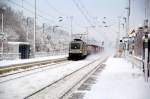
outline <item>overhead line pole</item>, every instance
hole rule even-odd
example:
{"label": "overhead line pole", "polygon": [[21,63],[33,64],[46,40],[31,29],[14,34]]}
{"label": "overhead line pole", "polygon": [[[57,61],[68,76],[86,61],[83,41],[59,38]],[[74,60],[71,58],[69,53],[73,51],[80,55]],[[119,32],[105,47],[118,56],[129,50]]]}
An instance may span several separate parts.
{"label": "overhead line pole", "polygon": [[145,20],[144,25],[144,30],[145,34],[144,43],[144,53],[145,51],[144,55],[145,53],[144,57],[145,55],[144,62],[144,71],[145,77],[145,81],[148,82],[148,80],[149,74],[148,76],[149,72],[148,74],[149,68],[149,67],[148,63],[149,65],[148,60],[148,56],[149,52],[148,49],[149,51],[148,46],[149,45],[148,42],[149,44],[148,40],[149,42],[148,38],[149,40],[148,35],[148,0],[145,0],[145,18],[144,22]]}
{"label": "overhead line pole", "polygon": [[73,16],[70,17],[70,23],[71,21],[70,26],[70,30],[71,34],[70,35],[71,39],[70,42],[72,40],[73,32],[72,26],[73,27],[72,25],[73,21]]}
{"label": "overhead line pole", "polygon": [[36,49],[36,0],[35,1],[35,10],[34,23],[34,38],[33,41],[34,39],[33,44],[33,57],[35,57]]}
{"label": "overhead line pole", "polygon": [[3,16],[4,16],[2,12],[2,32],[4,32],[3,23],[4,23],[3,20]]}
{"label": "overhead line pole", "polygon": [[28,43],[29,41],[29,26],[28,28],[29,22],[29,16],[26,21],[27,21],[27,26],[26,29],[27,27],[26,35],[26,39]]}
{"label": "overhead line pole", "polygon": [[[1,46],[2,58],[3,60],[4,48],[4,41],[2,37],[2,45]],[[4,32],[3,23],[3,11],[2,14],[2,34]]]}
{"label": "overhead line pole", "polygon": [[129,27],[130,15],[130,8],[131,0],[127,1],[129,2],[128,8],[127,11],[128,9],[127,20],[127,37],[129,32]]}
{"label": "overhead line pole", "polygon": [[22,1],[22,15],[23,13],[23,7],[24,9],[23,4],[23,0]]}

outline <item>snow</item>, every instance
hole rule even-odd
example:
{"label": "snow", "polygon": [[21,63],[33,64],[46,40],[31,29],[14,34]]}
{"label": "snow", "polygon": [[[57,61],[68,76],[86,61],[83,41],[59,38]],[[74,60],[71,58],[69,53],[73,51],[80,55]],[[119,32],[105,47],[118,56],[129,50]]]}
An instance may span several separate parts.
{"label": "snow", "polygon": [[84,99],[150,99],[150,84],[149,82],[145,82],[143,75],[142,70],[139,70],[139,68],[132,68],[132,64],[124,59],[122,58],[114,58],[112,57],[107,60],[105,69],[98,75],[97,83],[92,87],[91,91],[87,92],[86,93]]}
{"label": "snow", "polygon": [[[32,75],[25,76],[25,77],[14,80],[9,81],[1,84],[0,86],[0,90],[1,92],[0,97],[2,97],[4,99],[21,99],[30,94],[53,82],[72,72],[77,69],[81,67],[85,64],[87,63],[85,62],[80,62],[82,61],[75,63],[72,64],[74,65],[68,64],[61,64],[64,66],[59,65],[59,66],[56,67],[58,68],[48,69],[44,70],[44,72],[38,72],[38,73],[34,71],[34,73],[32,70],[32,73],[27,73],[30,74]],[[41,71],[43,71],[42,69]],[[27,75],[26,73],[25,75]],[[11,78],[13,78],[12,76]]]}
{"label": "snow", "polygon": [[55,81],[76,70],[84,66],[84,65],[89,63],[94,60],[103,56],[105,55],[101,54],[98,54],[96,55],[92,55],[88,57],[84,60],[76,61],[71,61],[60,64],[55,65],[55,67],[49,67],[43,68],[39,70],[30,71],[23,73],[15,75],[10,76],[5,78],[0,78],[0,82],[3,82],[5,80],[12,79],[19,76],[24,76],[24,77],[13,80],[7,81],[9,82],[0,83],[0,95],[1,99],[22,99],[26,96],[32,93]]}
{"label": "snow", "polygon": [[28,44],[29,46],[29,43],[27,42],[8,42],[8,44],[15,45],[24,44]]}
{"label": "snow", "polygon": [[132,56],[138,60],[142,60],[142,57]]}
{"label": "snow", "polygon": [[40,57],[29,59],[24,59],[10,60],[6,60],[0,61],[0,67],[2,67],[12,65],[24,63],[34,62],[38,61],[42,61],[46,60],[55,59],[64,58],[68,56],[69,55],[59,55],[57,56],[52,56],[44,57]]}

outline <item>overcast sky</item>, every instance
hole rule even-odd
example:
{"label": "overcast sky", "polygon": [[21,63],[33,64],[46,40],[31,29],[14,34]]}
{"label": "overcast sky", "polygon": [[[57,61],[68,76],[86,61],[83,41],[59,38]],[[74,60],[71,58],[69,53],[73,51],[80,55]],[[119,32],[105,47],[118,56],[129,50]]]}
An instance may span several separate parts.
{"label": "overcast sky", "polygon": [[[118,27],[118,17],[121,17],[120,21],[121,23],[123,22],[122,17],[126,16],[127,14],[127,10],[124,8],[126,8],[128,4],[128,0],[37,0],[37,13],[40,15],[44,16],[46,18],[41,18],[38,16],[37,20],[38,24],[46,23],[50,25],[58,25],[63,26],[61,27],[69,32],[70,32],[70,26],[71,18],[69,17],[73,17],[73,33],[83,33],[86,31],[86,27],[88,27],[89,37],[93,37],[98,40],[106,40],[115,41],[116,37],[117,37]],[[34,12],[34,0],[23,0],[23,7],[28,9]],[[141,12],[143,11],[139,9],[138,9],[140,5],[141,6],[144,3],[139,1],[142,1],[140,0],[135,0],[139,2],[131,4],[138,6],[138,8],[135,7],[136,6],[132,6],[135,8]],[[30,13],[30,12],[23,9],[24,15],[27,16],[33,17],[34,15],[34,13]],[[16,10],[22,10],[21,7],[18,6],[12,3],[8,3]],[[22,6],[22,0],[9,0],[12,1]],[[62,22],[58,22],[58,17],[63,17],[63,21]],[[131,20],[132,24],[131,26],[133,27],[133,23],[135,24],[139,24],[137,21],[137,23],[133,21],[133,22]],[[121,35],[124,35],[124,33],[121,28]],[[91,28],[92,25],[96,26],[95,28]],[[110,27],[102,27],[106,25]],[[105,25],[103,22],[104,20],[106,23]],[[137,17],[136,16],[132,17],[133,18]]]}

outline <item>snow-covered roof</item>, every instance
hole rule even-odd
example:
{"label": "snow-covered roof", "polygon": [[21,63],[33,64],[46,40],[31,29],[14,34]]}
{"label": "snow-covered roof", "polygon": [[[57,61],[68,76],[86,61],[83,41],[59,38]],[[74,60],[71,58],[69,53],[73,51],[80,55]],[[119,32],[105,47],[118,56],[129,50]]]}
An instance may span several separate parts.
{"label": "snow-covered roof", "polygon": [[29,45],[29,42],[8,42],[8,44],[15,45],[24,44]]}

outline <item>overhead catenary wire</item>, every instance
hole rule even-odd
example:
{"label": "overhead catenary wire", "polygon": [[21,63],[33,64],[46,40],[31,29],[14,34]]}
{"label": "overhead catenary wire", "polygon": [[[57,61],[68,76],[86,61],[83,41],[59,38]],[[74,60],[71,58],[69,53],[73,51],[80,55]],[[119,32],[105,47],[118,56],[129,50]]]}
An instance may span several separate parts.
{"label": "overhead catenary wire", "polygon": [[[89,18],[85,13],[82,8],[81,5],[80,6],[78,2],[75,1],[77,0],[73,0],[73,2],[80,12],[84,17],[87,22],[88,22],[90,26],[96,26],[96,24],[93,24]],[[100,32],[93,27],[92,29],[97,33],[98,33]],[[106,38],[107,38],[105,34],[103,32],[102,34],[106,40]]]}
{"label": "overhead catenary wire", "polygon": [[[11,0],[8,0],[10,3],[15,5],[21,8],[22,8],[28,12],[34,15],[34,11],[31,10],[27,8],[23,7],[21,7],[23,6]],[[45,20],[49,21],[53,23],[54,23],[54,21],[46,17],[45,17],[42,15],[38,13],[37,16],[44,19]]]}
{"label": "overhead catenary wire", "polygon": [[63,13],[51,4],[49,0],[47,0],[47,4],[49,8],[54,10],[58,15],[62,16],[66,16],[67,15]]}
{"label": "overhead catenary wire", "polygon": [[[47,3],[46,3],[49,8],[59,15],[59,16],[55,18],[53,16],[54,19],[62,17],[64,21],[64,19],[65,17],[63,16],[67,16],[67,17],[69,16],[65,14],[59,10],[54,6],[51,4],[49,0],[47,0]],[[32,6],[35,6],[30,3],[31,2],[25,1],[25,3],[29,5],[33,8],[35,8]],[[40,10],[41,9],[36,9],[41,12],[42,12],[42,14],[47,15],[49,14],[45,12]],[[64,25],[63,28],[65,28]],[[50,17],[52,17],[51,15]]]}
{"label": "overhead catenary wire", "polygon": [[94,26],[94,25],[85,13],[82,9],[78,2],[75,1],[77,0],[73,0],[73,2],[80,12],[88,23],[92,26]]}
{"label": "overhead catenary wire", "polygon": [[[39,12],[38,13],[46,15],[50,18],[50,17],[54,19],[55,19],[51,14],[37,8],[37,9]],[[23,2],[27,3],[26,4],[33,8],[34,8],[34,5],[27,1],[27,0]]]}
{"label": "overhead catenary wire", "polygon": [[80,6],[83,10],[85,14],[86,14],[89,19],[91,19],[94,24],[97,25],[96,19],[95,21],[93,16],[92,18],[92,16],[84,5],[82,1],[81,0],[77,0],[80,5]]}

